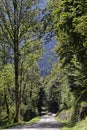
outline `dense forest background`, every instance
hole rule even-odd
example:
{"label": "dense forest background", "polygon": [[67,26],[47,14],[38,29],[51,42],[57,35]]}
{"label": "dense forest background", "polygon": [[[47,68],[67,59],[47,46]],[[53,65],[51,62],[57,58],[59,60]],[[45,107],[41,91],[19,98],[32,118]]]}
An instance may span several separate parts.
{"label": "dense forest background", "polygon": [[[80,120],[85,118],[87,114],[87,53],[87,4],[86,0],[53,0],[47,1],[46,8],[41,9],[37,7],[40,1],[36,0],[2,0],[0,3],[0,125],[5,125],[9,123],[10,124],[14,122],[19,122],[19,120],[27,121],[38,115],[41,116],[42,112],[50,111],[54,113],[58,113],[64,110],[72,109],[71,117],[70,120],[74,123]],[[57,40],[56,41],[55,49],[53,45],[53,52],[49,60],[49,64],[51,64],[50,72],[44,75],[41,73],[41,69],[39,65],[40,60],[45,53],[45,49],[43,43],[46,44],[53,39]],[[52,59],[55,54],[56,58],[53,63]],[[45,38],[43,41],[43,36]]]}

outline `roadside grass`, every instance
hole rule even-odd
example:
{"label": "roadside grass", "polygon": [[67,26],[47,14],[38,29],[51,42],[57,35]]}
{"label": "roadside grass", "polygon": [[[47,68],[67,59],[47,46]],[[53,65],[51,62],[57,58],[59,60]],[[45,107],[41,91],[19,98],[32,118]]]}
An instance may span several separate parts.
{"label": "roadside grass", "polygon": [[0,130],[5,128],[9,128],[15,126],[26,124],[31,124],[39,122],[40,118],[39,116],[37,117],[36,117],[27,122],[23,121],[19,121],[18,123],[7,124],[6,126],[2,126],[0,129]]}
{"label": "roadside grass", "polygon": [[56,120],[61,123],[62,127],[61,126],[61,130],[87,130],[87,117],[83,120],[77,123],[76,124],[75,126],[71,126],[70,122],[66,120],[61,120],[57,117],[56,116]]}
{"label": "roadside grass", "polygon": [[66,111],[64,111],[58,114],[55,118],[61,125],[61,127],[62,125],[61,130],[87,130],[87,116],[85,119],[78,122],[73,126],[72,122],[70,122],[72,113],[73,112],[73,108],[70,109]]}
{"label": "roadside grass", "polygon": [[[55,117],[56,120],[61,124],[61,128],[65,127],[65,128],[69,128],[70,126],[70,122],[69,121],[64,119],[65,120],[58,118],[60,117]],[[69,129],[67,129],[67,130],[68,130]]]}
{"label": "roadside grass", "polygon": [[14,123],[8,124],[5,126],[0,127],[2,128],[2,129],[11,127],[24,124],[26,122],[22,121],[17,122],[19,123]]}
{"label": "roadside grass", "polygon": [[[61,124],[61,129],[63,127],[68,128],[65,130],[69,130],[67,129],[71,127],[71,125],[70,121],[73,109],[74,108],[69,108],[71,109],[61,111],[61,112],[56,115],[55,119]],[[70,128],[70,130],[71,130],[71,129]]]}
{"label": "roadside grass", "polygon": [[87,130],[87,116],[86,119],[79,122],[73,127],[70,128],[66,126],[63,127],[62,130]]}
{"label": "roadside grass", "polygon": [[27,124],[31,124],[36,123],[40,121],[40,117],[38,117],[40,116],[36,117],[25,123]]}

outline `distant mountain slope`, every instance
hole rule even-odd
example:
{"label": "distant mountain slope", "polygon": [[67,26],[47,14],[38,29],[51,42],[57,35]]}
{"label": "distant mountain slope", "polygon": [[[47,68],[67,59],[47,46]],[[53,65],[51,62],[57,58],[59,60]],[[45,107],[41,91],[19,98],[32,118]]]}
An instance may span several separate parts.
{"label": "distant mountain slope", "polygon": [[[56,53],[51,50],[56,46],[56,40],[55,39],[50,37],[50,33],[49,33],[47,34],[43,37],[43,42],[45,50],[45,52],[42,57],[39,61],[38,63],[41,70],[41,75],[44,76],[48,75],[49,74],[51,69],[52,69],[52,65],[57,61],[57,57]],[[37,6],[37,8],[41,9],[43,13],[43,9],[44,11],[45,9],[45,8],[47,0],[41,0],[41,1]],[[41,19],[43,19],[44,15],[45,17],[45,10],[44,13],[44,14],[40,14]],[[46,40],[47,36],[49,38],[51,39],[47,41]],[[46,45],[45,43],[46,41]]]}
{"label": "distant mountain slope", "polygon": [[45,51],[45,52],[42,57],[39,61],[39,66],[41,70],[41,75],[44,76],[48,75],[49,74],[51,69],[52,69],[52,65],[56,62],[58,58],[55,52],[53,52],[53,48],[56,46],[56,42],[55,39],[51,39],[53,40],[44,45]]}

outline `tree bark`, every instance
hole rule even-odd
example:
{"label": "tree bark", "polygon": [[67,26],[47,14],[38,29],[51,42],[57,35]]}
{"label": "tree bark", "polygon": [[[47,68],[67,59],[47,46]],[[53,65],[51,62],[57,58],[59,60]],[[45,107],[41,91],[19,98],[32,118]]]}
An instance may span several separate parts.
{"label": "tree bark", "polygon": [[8,122],[9,120],[9,107],[7,99],[7,95],[6,92],[4,96],[6,108],[7,116]]}
{"label": "tree bark", "polygon": [[[19,101],[20,103],[19,98],[19,81],[18,83],[19,72],[18,74],[19,69],[18,64],[19,62],[18,49],[16,48],[18,50],[14,51],[14,60],[15,74],[15,93],[16,107],[16,111],[15,115],[14,122],[18,122],[19,116]],[[16,44],[17,44],[17,43],[16,42]]]}
{"label": "tree bark", "polygon": [[15,0],[13,1],[14,9],[14,63],[15,77],[15,94],[16,108],[15,117],[14,118],[14,122],[18,122],[19,118],[19,108],[20,104],[19,93],[19,47],[18,34],[19,30],[18,23],[18,19],[17,15],[18,17],[18,12],[16,11],[18,11],[17,7],[18,9],[17,4],[17,0]]}

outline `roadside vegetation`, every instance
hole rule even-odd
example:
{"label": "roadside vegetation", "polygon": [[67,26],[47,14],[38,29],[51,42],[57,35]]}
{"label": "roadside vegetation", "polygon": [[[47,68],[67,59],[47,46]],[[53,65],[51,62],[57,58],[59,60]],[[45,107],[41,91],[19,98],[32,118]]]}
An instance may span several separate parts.
{"label": "roadside vegetation", "polygon": [[86,126],[87,122],[87,117],[84,119],[77,122],[73,124],[71,120],[70,122],[71,118],[72,112],[72,109],[68,109],[70,110],[64,110],[57,115],[56,115],[55,119],[60,123],[62,127],[61,126],[61,130],[87,130],[87,124]]}
{"label": "roadside vegetation", "polygon": [[5,128],[11,128],[11,127],[20,125],[27,124],[32,124],[36,123],[40,121],[40,117],[39,116],[34,118],[33,117],[30,121],[24,122],[26,121],[20,121],[17,123],[7,124],[7,125],[2,127],[2,129]]}
{"label": "roadside vegetation", "polygon": [[[67,117],[69,122],[67,122],[73,126],[76,125],[73,129],[75,128],[81,129],[79,126],[83,124],[82,123],[78,123],[79,121],[86,122],[85,117],[86,119],[87,113],[87,32],[87,7],[86,9],[87,4],[86,0],[59,0],[53,0],[49,0],[48,5],[48,9],[50,13],[50,20],[52,24],[46,29],[50,30],[54,29],[55,37],[57,41],[57,44],[55,48],[56,53],[58,56],[58,62],[54,65],[52,70],[49,76],[47,77],[46,84],[48,90],[47,92],[49,96],[50,94],[50,101],[55,100],[56,103],[57,101],[58,107],[58,113],[61,113],[65,111],[71,111],[69,112],[70,116],[70,119],[68,115]],[[86,124],[82,129],[86,129],[87,129],[87,128]]]}
{"label": "roadside vegetation", "polygon": [[28,122],[26,123],[31,124],[36,123],[40,121],[40,117],[36,117],[32,119]]}
{"label": "roadside vegetation", "polygon": [[63,130],[87,130],[87,118],[83,120],[78,122],[77,124],[76,122],[76,125],[72,127],[73,126],[71,126],[67,123],[66,122],[62,129]]}

